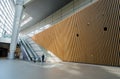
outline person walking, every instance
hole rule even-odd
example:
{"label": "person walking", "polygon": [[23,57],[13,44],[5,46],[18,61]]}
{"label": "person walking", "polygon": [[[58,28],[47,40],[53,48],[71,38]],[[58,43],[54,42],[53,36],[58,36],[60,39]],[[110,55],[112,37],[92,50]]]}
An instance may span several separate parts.
{"label": "person walking", "polygon": [[43,53],[42,58],[42,62],[45,62],[45,55]]}

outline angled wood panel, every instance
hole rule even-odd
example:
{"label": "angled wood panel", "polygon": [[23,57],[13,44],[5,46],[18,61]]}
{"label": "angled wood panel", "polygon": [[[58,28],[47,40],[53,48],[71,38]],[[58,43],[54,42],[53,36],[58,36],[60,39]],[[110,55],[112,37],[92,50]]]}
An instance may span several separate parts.
{"label": "angled wood panel", "polygon": [[[64,61],[75,62],[81,62],[86,63],[99,64],[116,66],[120,66],[120,46],[119,39],[120,41],[119,21],[119,2],[120,0],[99,0],[99,1],[81,11],[78,12],[64,20],[56,24],[52,27],[40,33],[39,33],[32,37],[35,42],[39,44],[45,48],[49,50]],[[104,29],[107,29],[105,32]]]}

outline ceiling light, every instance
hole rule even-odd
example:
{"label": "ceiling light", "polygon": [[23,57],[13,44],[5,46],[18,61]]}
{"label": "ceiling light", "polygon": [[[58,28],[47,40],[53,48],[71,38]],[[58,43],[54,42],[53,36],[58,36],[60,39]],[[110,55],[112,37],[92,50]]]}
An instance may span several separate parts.
{"label": "ceiling light", "polygon": [[29,22],[34,18],[30,17],[28,18],[24,21],[21,23],[21,27],[22,26]]}

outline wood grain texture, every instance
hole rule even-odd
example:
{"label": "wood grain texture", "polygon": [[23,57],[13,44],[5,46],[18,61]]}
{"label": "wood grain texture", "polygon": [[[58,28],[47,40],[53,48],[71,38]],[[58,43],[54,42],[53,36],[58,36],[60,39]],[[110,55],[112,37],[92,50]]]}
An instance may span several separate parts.
{"label": "wood grain texture", "polygon": [[[120,55],[119,57],[120,51],[120,46],[119,39],[120,41],[119,20],[119,2],[120,0],[99,0],[99,1],[86,8],[85,9],[78,12],[64,20],[56,24],[50,28],[40,33],[39,33],[32,37],[32,38],[34,41],[48,50],[49,50],[64,61],[73,62],[81,62],[86,63],[99,64],[116,66],[120,66]],[[107,29],[107,31],[104,31],[104,27],[108,28]]]}

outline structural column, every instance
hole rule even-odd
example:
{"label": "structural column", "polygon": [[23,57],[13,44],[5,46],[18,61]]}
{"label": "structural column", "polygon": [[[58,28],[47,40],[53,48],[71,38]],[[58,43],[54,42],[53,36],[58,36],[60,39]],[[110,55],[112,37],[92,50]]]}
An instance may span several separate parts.
{"label": "structural column", "polygon": [[19,32],[20,28],[20,24],[23,11],[23,8],[24,0],[16,0],[17,2],[16,1],[15,13],[13,26],[12,35],[10,47],[10,50],[8,54],[8,58],[10,59],[14,59],[14,54],[15,52],[18,39]]}

